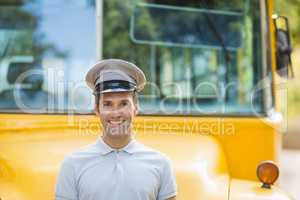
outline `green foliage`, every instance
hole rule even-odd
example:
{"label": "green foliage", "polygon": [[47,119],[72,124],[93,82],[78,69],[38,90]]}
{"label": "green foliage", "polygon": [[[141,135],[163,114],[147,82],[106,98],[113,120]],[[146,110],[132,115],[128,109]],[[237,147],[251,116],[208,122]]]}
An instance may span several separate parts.
{"label": "green foliage", "polygon": [[[0,59],[7,57],[19,55],[29,55],[34,57],[35,62],[39,62],[42,58],[44,54],[49,53],[53,54],[59,57],[67,57],[67,52],[63,52],[58,49],[55,45],[47,41],[44,34],[38,31],[42,18],[36,13],[35,13],[23,8],[27,6],[20,6],[23,4],[13,3],[9,4],[7,0],[7,4],[2,3],[0,9]],[[38,0],[27,0],[25,5],[35,4]]]}
{"label": "green foliage", "polygon": [[287,88],[288,90],[288,118],[292,120],[291,121],[296,118],[299,117],[300,113],[300,104],[299,106],[300,98],[300,78],[299,80],[300,72],[300,68],[298,67],[300,63],[300,48],[296,49],[295,49],[292,55],[292,60],[294,68],[295,74],[295,78],[291,80],[288,80]]}
{"label": "green foliage", "polygon": [[288,108],[288,117],[291,121],[299,116],[300,112],[300,104],[299,106],[300,98],[300,77],[299,79],[300,73],[300,68],[298,67],[300,63],[300,0],[277,0],[275,8],[276,13],[288,17],[292,39],[293,50],[292,57],[292,61],[295,73],[295,77],[293,80],[289,80],[287,85],[288,89],[288,102],[287,100]]}
{"label": "green foliage", "polygon": [[275,3],[275,12],[281,15],[287,16],[289,19],[289,23],[292,37],[293,45],[294,46],[298,46],[300,43],[300,0],[276,0]]}
{"label": "green foliage", "polygon": [[[149,66],[150,60],[147,58],[150,53],[150,47],[147,45],[137,45],[131,40],[129,31],[130,29],[129,27],[131,18],[132,6],[131,0],[123,0],[121,4],[119,0],[108,0],[104,2],[104,21],[105,27],[103,30],[103,54],[104,58],[119,58],[130,61],[137,64],[138,66],[142,68],[145,73],[150,73],[148,68],[145,66]],[[148,23],[144,22],[144,24],[150,24]],[[146,22],[147,18],[144,18]]]}

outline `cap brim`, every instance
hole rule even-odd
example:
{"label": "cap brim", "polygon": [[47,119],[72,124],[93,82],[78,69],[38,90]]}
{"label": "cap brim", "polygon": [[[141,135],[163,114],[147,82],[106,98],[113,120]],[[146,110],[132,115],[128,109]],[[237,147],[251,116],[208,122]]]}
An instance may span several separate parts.
{"label": "cap brim", "polygon": [[124,92],[132,92],[136,89],[132,88],[134,89],[126,89],[116,88],[114,89],[107,89],[100,92],[100,94],[107,93]]}

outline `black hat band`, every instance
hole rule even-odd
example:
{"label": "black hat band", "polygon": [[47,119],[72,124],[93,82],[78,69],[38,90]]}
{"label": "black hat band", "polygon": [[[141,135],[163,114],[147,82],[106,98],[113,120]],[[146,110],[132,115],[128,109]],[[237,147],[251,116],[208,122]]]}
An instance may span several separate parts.
{"label": "black hat band", "polygon": [[95,89],[94,94],[98,94],[102,92],[103,91],[107,90],[122,89],[130,91],[136,89],[136,84],[127,81],[121,80],[113,80],[109,81],[105,81],[100,83],[96,85]]}

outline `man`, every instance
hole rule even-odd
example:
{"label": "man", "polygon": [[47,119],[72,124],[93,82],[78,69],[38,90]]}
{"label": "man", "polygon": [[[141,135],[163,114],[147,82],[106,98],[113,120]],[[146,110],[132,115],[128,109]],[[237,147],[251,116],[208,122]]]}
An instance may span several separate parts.
{"label": "man", "polygon": [[141,144],[133,138],[132,127],[132,121],[138,111],[137,92],[141,91],[145,85],[146,79],[144,74],[138,67],[131,63],[123,60],[115,59],[108,59],[100,62],[93,66],[86,75],[86,81],[89,87],[94,91],[95,97],[95,112],[100,119],[103,129],[102,137],[99,137],[96,142],[66,157],[61,168],[56,187],[56,200],[168,200],[176,200],[176,182],[171,168],[169,159],[157,151],[151,149]]}

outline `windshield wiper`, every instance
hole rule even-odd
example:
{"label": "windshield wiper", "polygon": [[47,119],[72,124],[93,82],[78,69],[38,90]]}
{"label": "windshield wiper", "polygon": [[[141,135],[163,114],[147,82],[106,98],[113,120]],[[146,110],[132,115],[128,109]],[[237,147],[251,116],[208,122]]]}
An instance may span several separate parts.
{"label": "windshield wiper", "polygon": [[[213,21],[210,17],[206,12],[203,12],[204,16],[205,16],[206,20],[208,23],[209,28],[211,29],[214,34],[216,38],[220,44],[224,53],[226,71],[228,66],[230,61],[231,61],[231,57],[229,52],[225,44],[225,42],[221,35],[216,28],[216,27]],[[208,7],[206,0],[202,0],[199,2],[201,7]]]}
{"label": "windshield wiper", "polygon": [[4,46],[0,56],[0,60],[1,60],[6,56],[9,49],[10,45],[12,41],[12,35],[11,33],[8,37],[6,44],[4,44]]}

